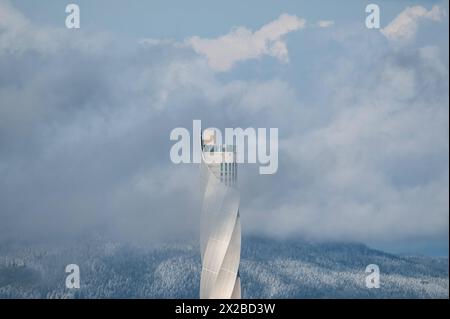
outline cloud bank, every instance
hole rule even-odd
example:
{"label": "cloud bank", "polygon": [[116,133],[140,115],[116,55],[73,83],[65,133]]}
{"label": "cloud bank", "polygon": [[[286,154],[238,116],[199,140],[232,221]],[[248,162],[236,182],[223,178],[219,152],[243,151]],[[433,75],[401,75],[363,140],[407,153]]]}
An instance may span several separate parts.
{"label": "cloud bank", "polygon": [[[240,168],[241,212],[244,233],[261,233],[276,236],[300,236],[319,239],[398,242],[418,239],[447,241],[449,196],[448,51],[438,43],[395,49],[377,32],[368,42],[366,33],[329,39],[333,44],[333,55],[319,54],[327,51],[316,42],[317,66],[309,77],[310,87],[303,89],[278,76],[263,79],[219,78],[215,70],[227,68],[248,57],[268,54],[284,60],[286,51],[271,48],[289,31],[300,28],[304,23],[292,16],[285,16],[255,32],[243,33],[252,43],[244,55],[230,47],[229,60],[206,45],[209,56],[186,46],[174,46],[166,41],[124,49],[111,38],[96,34],[72,33],[68,30],[43,28],[32,24],[4,0],[0,2],[0,154],[0,241],[8,239],[79,236],[92,232],[103,232],[128,239],[163,240],[198,235],[200,196],[197,191],[199,168],[194,165],[174,165],[170,160],[170,131],[176,127],[191,127],[193,119],[201,119],[204,125],[220,127],[278,127],[280,136],[279,171],[273,176],[259,176],[256,166],[244,165]],[[239,47],[241,39],[234,30],[226,39]],[[229,41],[219,38],[214,44],[219,47]],[[444,30],[443,42],[447,41],[448,31]],[[211,58],[217,66],[211,70]]]}

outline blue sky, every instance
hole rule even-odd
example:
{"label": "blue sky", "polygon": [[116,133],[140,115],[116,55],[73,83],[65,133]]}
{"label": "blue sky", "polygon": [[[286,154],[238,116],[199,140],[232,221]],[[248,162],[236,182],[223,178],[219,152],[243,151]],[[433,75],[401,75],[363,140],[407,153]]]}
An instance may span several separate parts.
{"label": "blue sky", "polygon": [[168,137],[171,129],[180,126],[189,128],[194,118],[216,127],[278,127],[280,136],[279,172],[272,176],[260,176],[251,165],[241,168],[241,211],[244,233],[259,233],[276,237],[305,237],[314,240],[358,241],[392,252],[448,255],[448,3],[444,1],[377,1],[381,11],[381,30],[367,29],[365,23],[367,1],[289,1],[76,1],[81,10],[81,30],[65,29],[65,1],[0,0],[0,192],[1,239],[77,235],[86,231],[106,231],[117,237],[157,241],[198,234],[198,204],[192,183],[198,176],[198,168],[193,165],[174,165],[168,158],[171,142]]}
{"label": "blue sky", "polygon": [[[232,0],[226,2],[199,0],[184,2],[175,0],[163,1],[152,1],[138,0],[125,4],[120,0],[81,0],[76,2],[83,10],[83,27],[93,31],[106,31],[114,33],[120,33],[133,37],[172,37],[180,40],[187,36],[198,35],[204,37],[214,37],[228,32],[232,26],[244,25],[250,28],[255,29],[284,13],[294,14],[312,21],[321,20],[333,20],[342,25],[359,24],[360,20],[365,18],[365,7],[372,1],[350,0],[343,4],[336,1],[325,0],[318,3],[311,1],[259,1],[255,0],[245,1]],[[14,5],[35,22],[40,24],[58,26],[63,20],[61,14],[64,10],[66,2],[55,0],[48,0],[36,2],[25,0],[13,0]],[[413,1],[397,0],[395,1],[376,1],[382,7],[381,24],[382,28],[408,5],[421,5],[427,7],[446,2],[438,1]]]}

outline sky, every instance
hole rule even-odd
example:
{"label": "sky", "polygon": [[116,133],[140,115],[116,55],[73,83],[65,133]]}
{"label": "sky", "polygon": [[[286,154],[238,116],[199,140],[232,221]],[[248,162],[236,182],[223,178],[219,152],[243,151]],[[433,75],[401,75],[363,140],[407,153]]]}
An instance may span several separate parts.
{"label": "sky", "polygon": [[0,0],[0,241],[74,238],[98,232],[126,240],[163,241],[196,237],[199,231],[199,164],[173,164],[168,156],[173,143],[168,136],[175,127],[192,128],[192,119],[200,119],[205,126],[279,128],[279,168],[275,175],[258,175],[258,165],[242,164],[239,171],[243,234],[259,234],[276,238],[306,238],[311,240],[358,241],[389,252],[448,256],[449,162],[448,1],[376,1],[380,8],[381,29],[367,29],[366,24],[366,1],[286,1],[74,1],[81,10],[81,29],[66,29],[65,1]]}

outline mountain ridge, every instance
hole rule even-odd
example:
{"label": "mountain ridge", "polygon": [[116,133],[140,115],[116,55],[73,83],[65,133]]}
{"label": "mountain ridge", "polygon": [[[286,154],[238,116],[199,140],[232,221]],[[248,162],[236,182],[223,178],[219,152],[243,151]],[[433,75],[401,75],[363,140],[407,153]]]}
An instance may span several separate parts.
{"label": "mountain ridge", "polygon": [[[97,238],[77,242],[72,245],[50,246],[40,245],[0,244],[0,298],[198,298],[201,265],[198,245],[194,242],[146,245],[128,244]],[[448,298],[448,258],[397,255],[370,248],[364,244],[347,242],[318,242],[302,240],[276,240],[260,236],[243,237],[240,270],[244,298]],[[81,271],[81,289],[67,289],[65,285],[65,266],[72,263],[79,264]],[[366,268],[371,263],[380,267],[380,288],[369,289],[365,286]]]}

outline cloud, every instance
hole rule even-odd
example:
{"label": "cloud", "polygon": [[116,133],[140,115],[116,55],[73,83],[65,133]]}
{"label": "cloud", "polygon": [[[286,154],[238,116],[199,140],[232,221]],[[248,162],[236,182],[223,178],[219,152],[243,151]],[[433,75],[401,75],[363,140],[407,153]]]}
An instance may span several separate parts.
{"label": "cloud", "polygon": [[412,7],[408,7],[401,12],[393,21],[384,28],[380,30],[384,36],[390,40],[409,40],[413,38],[416,34],[419,22],[425,20],[437,21],[441,21],[444,14],[443,10],[438,6],[434,6],[431,10],[427,11],[424,7],[420,6],[414,6]]}
{"label": "cloud", "polygon": [[[302,236],[320,239],[374,241],[382,239],[391,243],[401,240],[429,238],[448,241],[448,53],[437,43],[428,43],[426,47],[391,48],[379,34],[368,41],[365,31],[347,38],[340,35],[339,41],[313,41],[311,49],[316,54],[306,89],[276,74],[263,79],[221,78],[204,59],[187,46],[174,46],[171,40],[155,40],[124,49],[109,36],[92,50],[86,45],[70,45],[75,36],[81,44],[103,36],[40,27],[27,22],[17,29],[12,22],[3,24],[0,38],[0,241],[7,239],[78,236],[93,232],[103,232],[126,239],[139,239],[164,241],[198,235],[200,201],[198,167],[194,165],[175,165],[170,160],[170,131],[176,127],[191,127],[193,119],[201,119],[204,125],[220,127],[278,127],[280,139],[279,170],[274,176],[260,176],[255,165],[240,166],[241,215],[244,233],[261,233],[276,236]],[[270,24],[251,35],[264,30],[264,39],[278,39],[286,28],[283,22],[279,28]],[[2,10],[4,21],[14,21],[19,12]],[[437,23],[438,33],[446,40],[449,31]],[[60,35],[51,39],[52,50],[46,49],[49,35]],[[45,35],[28,41],[35,32]]]}
{"label": "cloud", "polygon": [[286,44],[283,40],[283,36],[291,32],[305,27],[305,20],[292,15],[283,14],[276,20],[265,25],[258,30],[254,32],[244,27],[238,27],[232,30],[230,33],[215,39],[204,39],[197,36],[187,39],[186,43],[191,46],[198,53],[207,57],[210,67],[217,71],[227,71],[231,69],[235,63],[251,59],[256,59],[266,55],[274,57],[284,63],[288,62],[288,50]]}
{"label": "cloud", "polygon": [[3,31],[5,28],[16,30],[24,29],[28,25],[28,21],[19,11],[15,10],[9,1],[5,0],[0,0],[0,27]]}
{"label": "cloud", "polygon": [[[317,239],[339,239],[362,241],[368,243],[393,242],[410,238],[445,238],[448,234],[448,148],[448,80],[440,65],[445,63],[443,57],[439,57],[439,63],[435,62],[436,56],[429,54],[430,48],[417,50],[408,56],[406,65],[394,52],[381,52],[371,57],[370,61],[376,61],[378,55],[385,57],[370,68],[373,78],[365,78],[364,73],[370,71],[361,63],[353,64],[358,58],[348,51],[348,59],[339,60],[343,68],[333,68],[328,75],[322,74],[323,87],[333,87],[337,91],[330,96],[331,107],[310,115],[313,119],[320,117],[322,112],[330,112],[329,118],[321,124],[312,126],[306,130],[291,131],[281,140],[279,174],[259,183],[248,182],[244,177],[243,198],[251,198],[249,205],[242,210],[243,222],[255,231],[262,231],[279,237],[298,234]],[[302,110],[299,115],[287,109],[291,118],[304,117],[308,114]],[[256,225],[253,221],[264,212],[264,217]],[[285,122],[280,130],[285,132],[289,125]],[[271,184],[279,186],[280,192],[274,191]],[[347,68],[350,61],[353,67]],[[265,189],[276,193],[272,195]]]}
{"label": "cloud", "polygon": [[320,20],[319,22],[318,20],[317,26],[321,28],[327,28],[332,26],[336,23],[334,21],[330,20]]}
{"label": "cloud", "polygon": [[43,27],[37,27],[31,23],[27,17],[13,7],[10,1],[6,0],[0,0],[0,52],[4,52],[12,54],[20,54],[32,50],[41,53],[54,53],[64,49],[69,50],[74,48],[83,52],[97,53],[111,42],[105,34],[93,34],[79,30],[69,33],[71,31],[66,29]]}

